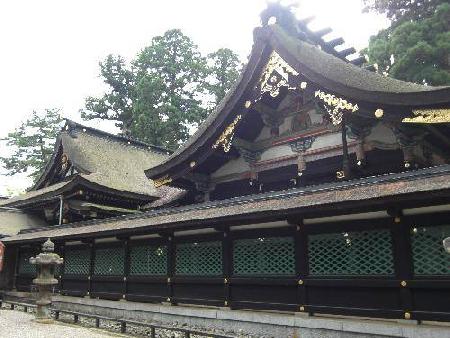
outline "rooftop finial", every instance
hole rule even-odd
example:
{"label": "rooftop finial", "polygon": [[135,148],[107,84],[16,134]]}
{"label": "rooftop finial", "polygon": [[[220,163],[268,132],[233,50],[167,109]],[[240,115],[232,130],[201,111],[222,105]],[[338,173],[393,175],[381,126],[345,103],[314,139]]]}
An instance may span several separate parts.
{"label": "rooftop finial", "polygon": [[54,250],[54,244],[50,239],[49,237],[46,242],[42,244],[42,251],[45,252],[53,252]]}
{"label": "rooftop finial", "polygon": [[268,2],[266,9],[262,11],[260,15],[261,19],[262,26],[267,26],[267,25],[275,23],[281,26],[286,30],[291,33],[297,33],[297,21],[294,13],[293,12],[293,8],[299,7],[297,2],[292,2],[284,6],[280,0],[275,2]]}

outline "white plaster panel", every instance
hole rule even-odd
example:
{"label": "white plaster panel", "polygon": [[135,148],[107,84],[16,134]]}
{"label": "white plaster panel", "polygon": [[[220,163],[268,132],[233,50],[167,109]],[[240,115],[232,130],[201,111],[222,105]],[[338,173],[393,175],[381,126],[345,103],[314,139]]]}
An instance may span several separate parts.
{"label": "white plaster panel", "polygon": [[317,112],[315,109],[311,109],[313,110],[308,111],[308,114],[311,120],[312,125],[322,124],[323,122],[323,115],[318,113]]}
{"label": "white plaster panel", "polygon": [[260,133],[256,139],[255,141],[259,141],[264,140],[271,138],[271,135],[270,128],[266,127],[268,126],[263,126]]}
{"label": "white plaster panel", "polygon": [[342,143],[342,137],[340,133],[333,133],[331,134],[327,134],[318,136],[313,143],[311,147],[308,151],[315,150],[322,148],[339,145],[339,147]]}
{"label": "white plaster panel", "polygon": [[247,162],[241,157],[237,158],[239,159],[235,159],[231,160],[225,164],[213,173],[212,173],[211,177],[214,178],[228,175],[236,173],[240,173],[245,172],[250,170],[250,168]]}
{"label": "white plaster panel", "polygon": [[287,117],[286,117],[281,125],[280,124],[279,130],[279,134],[281,135],[285,133],[287,133],[291,131],[292,121],[294,117],[295,116],[289,116]]}
{"label": "white plaster panel", "polygon": [[273,159],[294,154],[296,154],[290,149],[292,148],[288,145],[279,145],[281,146],[277,146],[270,148],[263,152],[261,156],[261,161],[264,161]]}

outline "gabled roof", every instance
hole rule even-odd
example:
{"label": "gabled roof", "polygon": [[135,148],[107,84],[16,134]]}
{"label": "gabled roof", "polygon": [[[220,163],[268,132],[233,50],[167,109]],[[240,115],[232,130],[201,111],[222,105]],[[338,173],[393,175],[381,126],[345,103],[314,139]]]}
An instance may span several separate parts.
{"label": "gabled roof", "polygon": [[286,20],[286,13],[277,8],[277,12],[270,14],[265,13],[266,18],[274,15],[280,24],[269,25],[263,20],[263,27],[256,28],[254,32],[254,43],[248,63],[235,84],[217,107],[200,126],[196,133],[181,147],[160,164],[146,170],[146,175],[151,179],[171,181],[192,171],[192,162],[197,168],[213,152],[212,145],[238,114],[244,118],[249,109],[244,105],[247,100],[254,102],[255,89],[258,85],[263,68],[268,63],[272,50],[280,55],[282,59],[313,86],[356,102],[363,102],[374,109],[381,108],[402,118],[412,114],[412,110],[431,107],[450,107],[450,87],[439,87],[425,86],[398,80],[375,73],[357,66],[345,59],[337,56],[334,49],[332,53],[322,50],[322,45],[313,45],[310,40],[304,38],[304,23],[294,20]]}
{"label": "gabled roof", "polygon": [[[144,173],[144,169],[159,164],[169,156],[170,152],[160,147],[150,145],[124,137],[114,135],[67,120],[66,124],[56,140],[54,152],[43,173],[33,188],[25,194],[0,202],[0,205],[17,206],[47,199],[51,199],[65,191],[69,191],[78,185],[87,186],[94,190],[103,191],[129,198],[145,201],[151,201],[162,197],[162,191],[156,188],[153,182],[147,179]],[[53,182],[53,176],[61,167],[61,160],[63,153],[77,173],[62,180]]]}

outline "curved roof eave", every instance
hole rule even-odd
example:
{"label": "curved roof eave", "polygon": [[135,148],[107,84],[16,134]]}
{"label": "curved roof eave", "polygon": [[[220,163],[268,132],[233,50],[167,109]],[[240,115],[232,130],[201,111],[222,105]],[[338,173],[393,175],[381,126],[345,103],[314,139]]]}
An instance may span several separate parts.
{"label": "curved roof eave", "polygon": [[186,143],[160,164],[145,171],[148,178],[153,179],[159,178],[173,168],[188,160],[191,154],[208,140],[223,123],[228,114],[244,92],[260,62],[262,52],[268,47],[278,52],[289,65],[318,85],[348,98],[373,104],[412,107],[410,106],[418,106],[436,105],[450,103],[450,87],[434,87],[415,84],[386,77],[346,62],[333,55],[329,54],[310,44],[288,35],[279,25],[271,25],[255,29],[255,41],[248,64],[235,84],[213,112],[208,117]]}
{"label": "curved roof eave", "polygon": [[270,31],[269,36],[270,43],[273,47],[285,60],[289,64],[300,73],[304,75],[317,85],[339,94],[348,98],[383,105],[406,106],[420,106],[446,104],[450,104],[450,86],[437,87],[421,85],[403,81],[388,77],[382,75],[351,64],[321,50],[317,47],[288,35],[282,28],[276,25],[272,25],[264,28]]}

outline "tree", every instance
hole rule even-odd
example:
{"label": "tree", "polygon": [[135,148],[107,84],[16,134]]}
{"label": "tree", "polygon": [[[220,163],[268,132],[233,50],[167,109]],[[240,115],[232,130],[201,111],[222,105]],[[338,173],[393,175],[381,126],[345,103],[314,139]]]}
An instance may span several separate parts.
{"label": "tree", "polygon": [[1,157],[0,161],[8,172],[6,175],[13,175],[19,173],[28,173],[31,178],[35,181],[39,176],[53,152],[54,142],[61,129],[61,124],[63,120],[59,114],[59,109],[46,109],[43,113],[33,112],[31,117],[24,122],[14,131],[8,134],[8,136],[1,141],[6,141],[6,145],[13,149],[13,154],[9,157]]}
{"label": "tree", "polygon": [[448,0],[362,0],[365,6],[364,11],[375,11],[381,14],[385,14],[389,20],[390,19],[394,26],[406,21],[418,21],[433,16],[437,7],[441,4],[448,3]]}
{"label": "tree", "polygon": [[82,118],[87,120],[96,119],[96,118],[117,121],[117,125],[125,134],[130,130],[133,119],[132,104],[134,98],[135,76],[132,70],[129,69],[124,59],[120,56],[108,55],[104,61],[99,63],[100,69],[100,74],[104,82],[108,86],[109,91],[99,98],[93,97],[86,98],[85,109],[81,111]]}
{"label": "tree", "polygon": [[378,72],[403,80],[422,84],[437,85],[450,85],[450,4],[443,4],[438,6],[431,17],[417,21],[406,21],[396,26],[381,31],[375,36],[370,38],[369,47],[361,52],[368,55],[370,63],[378,64]]}
{"label": "tree", "polygon": [[187,140],[192,130],[207,117],[211,103],[208,99],[214,97],[214,104],[220,100],[237,75],[237,70],[231,69],[238,65],[237,56],[227,48],[211,54],[209,59],[202,56],[193,41],[179,30],[174,29],[152,39],[151,44],[138,53],[129,65],[119,56],[109,56],[100,63],[101,76],[109,90],[101,97],[88,97],[82,115],[85,120],[97,118],[117,121],[117,125],[123,134],[128,134],[142,141],[174,149]]}
{"label": "tree", "polygon": [[[207,112],[201,98],[201,90],[206,73],[206,61],[199,53],[196,46],[189,37],[183,35],[179,29],[168,30],[163,36],[154,37],[152,44],[141,51],[133,63],[137,78],[136,85],[137,95],[133,112],[134,123],[133,132],[141,131],[136,135],[143,141],[153,140],[169,148],[176,148],[189,137],[189,127],[195,125],[206,118]],[[142,125],[142,121],[148,122]]]}
{"label": "tree", "polygon": [[209,80],[205,86],[208,92],[209,93],[214,96],[213,105],[217,105],[222,99],[237,79],[239,75],[239,71],[242,66],[240,61],[238,55],[228,48],[221,48],[215,52],[208,54],[208,68]]}

